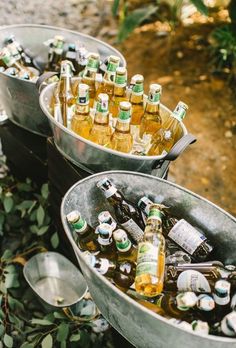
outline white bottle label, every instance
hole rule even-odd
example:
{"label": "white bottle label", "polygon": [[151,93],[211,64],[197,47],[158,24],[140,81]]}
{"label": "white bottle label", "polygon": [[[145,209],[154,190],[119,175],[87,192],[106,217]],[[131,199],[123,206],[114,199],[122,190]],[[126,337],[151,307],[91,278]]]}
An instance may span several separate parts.
{"label": "white bottle label", "polygon": [[204,275],[197,271],[193,270],[189,270],[182,272],[179,276],[177,280],[177,287],[179,291],[190,291],[194,292],[211,293],[211,289],[208,281]]}
{"label": "white bottle label", "polygon": [[151,244],[152,243],[146,242],[141,242],[143,243],[139,243],[137,261],[136,276],[139,276],[143,274],[149,274],[152,276],[157,276],[158,268],[158,247]]}
{"label": "white bottle label", "polygon": [[109,268],[109,260],[104,258],[100,259],[101,261],[100,266],[101,264],[100,268],[96,268],[96,269],[98,272],[99,273],[103,275],[105,275],[107,272]]}
{"label": "white bottle label", "polygon": [[170,231],[168,235],[168,237],[172,239],[174,241],[191,255],[193,255],[197,248],[201,245],[204,240],[206,240],[206,237],[186,221],[184,219],[180,219],[174,226]]}
{"label": "white bottle label", "polygon": [[133,219],[131,219],[126,222],[121,224],[130,235],[136,243],[142,240],[144,232],[142,230],[135,222]]}

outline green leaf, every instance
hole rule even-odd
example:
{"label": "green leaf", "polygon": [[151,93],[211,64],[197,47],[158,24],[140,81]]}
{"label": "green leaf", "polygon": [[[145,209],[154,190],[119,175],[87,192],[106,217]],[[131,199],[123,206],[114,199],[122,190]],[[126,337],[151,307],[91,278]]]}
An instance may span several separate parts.
{"label": "green leaf", "polygon": [[44,220],[45,214],[45,212],[42,206],[40,205],[37,210],[36,216],[39,227],[40,226],[42,225]]}
{"label": "green leaf", "polygon": [[47,199],[49,194],[49,190],[48,185],[46,182],[44,185],[43,183],[41,190],[41,194],[44,199]]}
{"label": "green leaf", "polygon": [[6,249],[8,250],[5,250],[1,258],[2,260],[6,260],[6,261],[10,259],[10,257],[11,259],[13,255],[11,251],[12,250]]}
{"label": "green leaf", "polygon": [[22,348],[34,348],[35,347],[34,344],[28,343],[29,342],[25,342],[19,347]]}
{"label": "green leaf", "polygon": [[18,183],[17,186],[17,188],[19,191],[30,192],[32,189],[31,185],[30,185],[26,183]]}
{"label": "green leaf", "polygon": [[62,341],[60,344],[60,348],[66,348],[66,341]]}
{"label": "green leaf", "polygon": [[80,333],[76,333],[78,334],[72,334],[69,340],[71,341],[69,342],[76,342],[80,340]]}
{"label": "green leaf", "polygon": [[10,296],[8,296],[8,300],[9,306],[12,311],[14,311],[18,309],[22,311],[24,310],[24,306],[23,303],[18,300],[17,299]]}
{"label": "green leaf", "polygon": [[65,319],[66,317],[64,313],[62,312],[54,312],[53,314],[56,319]]}
{"label": "green leaf", "polygon": [[5,217],[1,212],[0,214],[0,230],[2,230],[5,219]]}
{"label": "green leaf", "polygon": [[122,23],[119,32],[118,37],[118,41],[120,42],[126,39],[131,32],[145,20],[149,18],[152,14],[156,13],[157,9],[157,6],[150,5],[144,8],[140,8],[135,10],[126,17],[125,18]]}
{"label": "green leaf", "polygon": [[42,340],[41,345],[41,347],[44,348],[52,348],[53,346],[53,339],[51,334],[49,334]]}
{"label": "green leaf", "polygon": [[204,4],[203,0],[191,0],[192,4],[196,7],[199,12],[207,16],[208,14],[208,7]]}
{"label": "green leaf", "polygon": [[58,234],[56,231],[52,236],[50,240],[53,247],[55,249],[57,248],[59,244],[59,239]]}
{"label": "green leaf", "polygon": [[5,285],[6,289],[12,288],[16,288],[20,286],[20,284],[18,280],[18,274],[14,273],[7,273],[9,274],[5,274]]}
{"label": "green leaf", "polygon": [[3,326],[0,322],[0,337],[2,337],[5,331],[4,324]]}
{"label": "green leaf", "polygon": [[3,341],[6,346],[6,347],[11,348],[13,347],[13,339],[12,337],[5,333],[4,338],[3,336]]}
{"label": "green leaf", "polygon": [[50,226],[43,226],[39,228],[37,232],[37,235],[40,236],[44,234],[48,231],[49,227]]}
{"label": "green leaf", "polygon": [[112,10],[112,14],[114,17],[118,15],[119,6],[120,2],[120,0],[113,0]]}
{"label": "green leaf", "polygon": [[31,225],[30,227],[30,231],[35,234],[38,234],[39,229],[37,225]]}
{"label": "green leaf", "polygon": [[8,213],[12,210],[14,203],[14,202],[12,198],[13,197],[9,197],[7,195],[4,199],[3,204],[5,212]]}
{"label": "green leaf", "polygon": [[34,318],[36,319],[32,319],[31,322],[33,324],[41,325],[44,326],[48,326],[54,324],[50,321],[45,319],[40,319]]}
{"label": "green leaf", "polygon": [[58,326],[58,330],[56,339],[58,342],[62,342],[66,340],[69,332],[69,324],[64,322],[63,322]]}

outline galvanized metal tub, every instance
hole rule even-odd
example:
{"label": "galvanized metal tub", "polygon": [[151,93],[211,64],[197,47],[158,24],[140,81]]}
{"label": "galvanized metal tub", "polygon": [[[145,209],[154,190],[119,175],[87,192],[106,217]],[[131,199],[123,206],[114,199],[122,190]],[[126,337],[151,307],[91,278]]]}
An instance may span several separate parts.
{"label": "galvanized metal tub", "polygon": [[[4,72],[0,74],[0,100],[10,120],[19,126],[39,135],[46,136],[51,135],[51,130],[47,119],[41,109],[38,102],[39,95],[37,87],[35,83],[31,81],[27,81],[6,75]],[[105,43],[90,36],[74,31],[56,27],[30,24],[24,24],[20,25],[3,26],[0,30],[0,47],[3,46],[4,39],[10,35],[13,34],[23,47],[29,49],[33,56],[34,57],[39,57],[43,62],[47,62],[47,47],[42,43],[58,34],[63,35],[67,41],[76,41],[78,40],[85,45],[88,50],[99,53],[102,59],[112,54],[119,56],[123,65],[126,64],[124,57],[113,47]]]}
{"label": "galvanized metal tub", "polygon": [[66,214],[74,209],[78,209],[88,222],[96,227],[97,222],[97,214],[103,210],[109,210],[112,214],[112,210],[105,200],[101,192],[97,189],[96,184],[101,178],[108,177],[123,191],[126,196],[136,202],[144,194],[157,201],[164,202],[167,206],[174,207],[170,210],[180,216],[186,218],[189,222],[203,230],[217,248],[217,258],[227,264],[236,264],[236,233],[236,219],[225,211],[202,197],[177,185],[164,180],[148,175],[123,171],[111,171],[93,175],[76,183],[66,194],[61,204],[61,218],[65,232],[73,248],[88,285],[91,294],[100,311],[113,327],[121,333],[124,337],[138,348],[169,348],[173,347],[178,348],[188,347],[195,348],[236,348],[236,339],[220,337],[210,335],[206,336],[184,330],[171,323],[166,319],[150,311],[134,301],[118,289],[86,263],[81,252],[72,238],[71,231],[66,220]]}
{"label": "galvanized metal tub", "polygon": [[[50,101],[54,91],[55,84],[51,84],[44,88],[40,95],[40,106],[47,117],[51,125],[54,137],[55,144],[60,152],[77,166],[91,173],[91,174],[107,170],[128,170],[147,173],[150,174],[154,171],[156,176],[163,177],[166,171],[170,161],[176,159],[187,146],[196,140],[194,136],[188,134],[187,130],[183,123],[181,123],[182,133],[182,137],[169,153],[167,155],[157,156],[141,156],[122,153],[96,144],[78,135],[55,120],[50,111]],[[163,105],[161,105],[161,110],[162,118],[164,119],[168,117],[171,111]]]}

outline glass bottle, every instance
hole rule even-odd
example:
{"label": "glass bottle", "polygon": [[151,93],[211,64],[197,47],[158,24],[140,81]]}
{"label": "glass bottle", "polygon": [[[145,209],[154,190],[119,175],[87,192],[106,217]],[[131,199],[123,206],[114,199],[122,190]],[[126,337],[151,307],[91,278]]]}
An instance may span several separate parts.
{"label": "glass bottle", "polygon": [[60,71],[60,63],[62,62],[63,56],[63,52],[65,41],[64,37],[60,35],[56,35],[53,40],[53,46],[51,50],[49,46],[49,51],[51,52],[50,59],[45,69],[45,70]]}
{"label": "glass bottle", "polygon": [[100,60],[100,58],[99,54],[95,53],[90,53],[88,59],[87,64],[84,71],[82,73],[82,77],[81,82],[85,84],[89,85],[90,107],[93,107],[94,103],[95,95],[96,90],[95,85],[96,74],[98,71]]}
{"label": "glass bottle", "polygon": [[155,133],[161,128],[162,123],[162,119],[160,113],[160,99],[162,87],[158,84],[151,84],[149,90],[148,98],[147,101],[144,114],[141,119],[140,130],[140,136],[142,139],[144,134],[149,134],[153,135]]}
{"label": "glass bottle", "polygon": [[181,138],[182,134],[182,130],[180,124],[183,120],[186,114],[188,107],[186,104],[180,101],[173,112],[171,116],[167,118],[167,120],[162,123],[162,127],[153,135],[152,141],[152,145],[148,153],[151,157],[153,155],[158,156],[156,155],[161,155],[163,151],[169,152],[173,145]]}
{"label": "glass bottle", "polygon": [[216,307],[214,313],[214,321],[221,321],[225,315],[229,312],[230,312],[230,299],[231,301],[230,295],[231,285],[227,280],[219,279],[215,284],[213,292],[213,297],[216,304]]}
{"label": "glass bottle", "polygon": [[89,138],[89,134],[93,124],[93,120],[90,114],[89,101],[89,86],[81,83],[78,88],[78,94],[74,108],[74,111],[72,116],[71,125],[71,129],[77,134],[87,139]]}
{"label": "glass bottle", "polygon": [[98,242],[100,247],[100,251],[99,256],[100,257],[106,258],[110,260],[115,260],[117,256],[116,253],[116,249],[115,244],[112,237],[112,227],[108,224],[104,223],[97,226],[95,232],[98,236]]}
{"label": "glass bottle", "polygon": [[135,263],[134,263],[130,260],[122,260],[124,261],[119,261],[117,264],[116,270],[114,274],[113,280],[117,287],[121,290],[125,292],[127,291],[134,282],[135,276],[135,267],[136,269]]}
{"label": "glass bottle", "polygon": [[103,146],[109,147],[112,131],[111,127],[109,124],[108,98],[107,94],[100,93],[97,100],[96,111],[93,125],[90,131],[88,140],[93,141],[93,142]]}
{"label": "glass bottle", "polygon": [[68,49],[65,55],[65,60],[67,60],[71,62],[74,68],[75,74],[78,74],[79,72],[79,68],[77,58],[76,45],[74,43],[70,43],[68,46]]}
{"label": "glass bottle", "polygon": [[138,248],[137,266],[136,268],[135,287],[136,291],[140,294],[148,297],[152,297],[156,296],[162,292],[163,288],[165,265],[165,239],[162,233],[162,214],[160,210],[158,205],[153,204],[150,209],[144,233],[143,240],[139,243]]}
{"label": "glass bottle", "polygon": [[114,91],[114,84],[115,80],[116,70],[119,66],[120,60],[120,58],[116,56],[112,55],[111,54],[108,58],[108,62],[107,67],[105,73],[103,77],[103,81],[100,84],[96,92],[96,97],[98,97],[100,93],[106,93],[109,97],[109,103],[110,101]]}
{"label": "glass bottle", "polygon": [[108,178],[104,178],[97,183],[97,187],[101,190],[108,201],[113,207],[115,217],[118,223],[127,231],[129,235],[136,244],[142,239],[145,226],[140,209],[137,207],[130,201],[125,198],[121,191],[116,188]]}
{"label": "glass bottle", "polygon": [[61,105],[63,124],[66,127],[70,128],[71,119],[72,115],[72,104],[73,106],[75,100],[74,96],[72,92],[72,86],[71,82],[72,74],[72,66],[70,61],[65,60],[61,62],[60,78],[59,85],[59,97]]}
{"label": "glass bottle", "polygon": [[123,67],[118,67],[116,70],[115,80],[114,87],[114,93],[110,101],[109,109],[111,113],[113,118],[117,118],[119,111],[120,102],[124,101],[128,101],[128,99],[126,95],[127,77],[127,69]]}
{"label": "glass bottle", "polygon": [[[197,272],[202,274],[207,280],[210,288],[214,289],[215,282],[223,278],[227,279],[230,274],[230,271],[227,271],[221,263],[217,261],[212,262],[185,264],[180,264],[173,266],[171,265],[166,267],[165,274],[165,289],[171,291],[175,291],[177,288],[177,282],[180,275],[182,273],[185,271],[189,271],[193,273],[197,271]],[[196,277],[196,281],[198,281],[197,274]],[[201,278],[198,282],[200,283]]]}
{"label": "glass bottle", "polygon": [[131,81],[132,89],[130,97],[130,100],[129,100],[132,105],[131,125],[134,125],[139,126],[142,118],[144,114],[143,95],[144,93],[143,85],[144,79],[142,75],[138,74],[137,74],[132,77]]}
{"label": "glass bottle", "polygon": [[85,219],[82,218],[80,213],[78,212],[80,211],[75,210],[70,213],[66,216],[68,223],[71,225],[76,241],[81,249],[82,250],[96,251],[100,250],[99,245],[97,241],[97,236],[95,233],[94,229],[87,223]]}
{"label": "glass bottle", "polygon": [[227,336],[232,337],[236,337],[236,312],[233,311],[226,315],[221,322],[220,328],[222,333]]}
{"label": "glass bottle", "polygon": [[135,248],[132,244],[132,243],[128,237],[126,232],[122,229],[118,229],[113,232],[113,238],[114,238],[118,254],[118,261],[129,260],[135,263],[136,263],[137,259],[137,248]]}
{"label": "glass bottle", "polygon": [[20,74],[21,72],[22,76],[24,73],[28,73],[31,79],[32,78],[35,76],[32,71],[31,71],[26,67],[21,64],[17,61],[15,59],[11,54],[9,50],[5,47],[1,50],[0,55],[0,61],[5,68],[10,68],[8,67],[16,68]]}
{"label": "glass bottle", "polygon": [[96,256],[91,254],[92,253],[86,253],[86,255],[84,255],[86,260],[97,272],[106,277],[111,279],[114,277],[114,273],[116,268],[116,263],[111,260],[108,259],[103,257],[99,257],[99,255]]}
{"label": "glass bottle", "polygon": [[6,39],[5,42],[13,57],[23,65],[26,66],[35,68],[32,57],[28,54],[25,51],[19,42],[15,39],[14,35],[12,35]]}
{"label": "glass bottle", "polygon": [[115,130],[112,135],[111,138],[111,143],[110,147],[114,150],[126,153],[130,153],[132,149],[133,143],[133,137],[130,131],[130,127],[131,105],[129,102],[124,101],[120,103],[120,109],[118,118],[116,124]]}

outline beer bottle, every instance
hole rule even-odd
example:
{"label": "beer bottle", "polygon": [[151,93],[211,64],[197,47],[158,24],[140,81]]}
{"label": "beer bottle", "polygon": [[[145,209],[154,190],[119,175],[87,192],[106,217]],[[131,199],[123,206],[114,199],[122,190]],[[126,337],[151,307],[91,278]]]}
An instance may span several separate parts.
{"label": "beer bottle", "polygon": [[127,72],[126,68],[122,67],[118,67],[116,70],[115,80],[114,87],[114,93],[110,101],[109,109],[111,113],[113,118],[117,118],[119,111],[120,102],[124,101],[128,101],[128,99],[126,95],[127,77]]}
{"label": "beer bottle", "polygon": [[[199,273],[203,275],[207,280],[205,288],[210,289],[209,288],[213,290],[216,282],[217,281],[222,278],[227,279],[230,274],[230,271],[227,271],[222,264],[214,261],[212,262],[185,264],[180,264],[173,266],[171,265],[166,267],[165,278],[165,288],[170,291],[175,291],[177,287],[177,282],[179,277],[183,272],[188,271],[187,276],[189,280],[184,279],[184,283],[191,281],[191,274],[196,277],[196,282],[201,283],[202,278]],[[209,292],[211,291],[204,291]],[[204,286],[201,287],[204,288]],[[194,291],[196,290],[191,290]]]}
{"label": "beer bottle", "polygon": [[31,71],[26,67],[21,64],[17,61],[15,59],[11,54],[9,50],[5,47],[1,50],[0,55],[0,60],[5,68],[10,68],[8,67],[15,68],[19,71],[17,72],[20,73],[23,75],[24,73],[28,73],[30,77],[30,78],[35,76],[34,75],[32,71]]}
{"label": "beer bottle", "polygon": [[133,85],[130,97],[130,100],[129,100],[132,105],[131,125],[140,125],[141,119],[143,117],[144,113],[143,96],[144,92],[143,85],[144,79],[142,75],[138,74],[137,74],[133,76],[131,80],[131,84]]}
{"label": "beer bottle", "polygon": [[230,311],[230,290],[231,286],[229,282],[227,280],[219,279],[215,284],[213,293],[213,297],[216,304],[216,306],[214,314],[214,321],[221,321],[226,314]]}
{"label": "beer bottle", "polygon": [[99,66],[100,58],[99,54],[94,53],[90,53],[85,70],[82,73],[82,80],[81,78],[82,83],[89,85],[90,107],[93,107],[95,96],[95,82],[96,74],[98,71]]}
{"label": "beer bottle", "polygon": [[71,225],[76,241],[81,249],[82,250],[96,251],[100,250],[99,245],[97,241],[97,237],[93,228],[82,218],[80,213],[78,212],[80,211],[75,210],[70,213],[66,216],[68,223]]}
{"label": "beer bottle", "polygon": [[126,153],[130,153],[132,149],[133,143],[133,137],[130,131],[130,124],[131,108],[131,104],[128,102],[124,102],[124,101],[120,103],[120,109],[118,118],[116,124],[115,130],[112,135],[111,138],[111,145],[110,145],[113,150],[115,150]]}
{"label": "beer bottle", "polygon": [[115,220],[113,218],[109,211],[102,211],[98,216],[98,220],[100,224],[104,223],[108,224],[112,227],[112,231],[113,231],[117,228],[117,224]]}
{"label": "beer bottle", "polygon": [[127,235],[127,233],[122,229],[118,229],[113,232],[113,237],[115,241],[116,246],[118,253],[118,261],[129,260],[135,263],[136,263],[137,259],[137,248],[134,247],[131,242]]}
{"label": "beer bottle", "polygon": [[114,85],[116,73],[116,69],[119,67],[120,59],[119,57],[111,55],[111,56],[108,57],[108,62],[107,67],[105,73],[103,77],[103,80],[96,92],[96,96],[99,96],[100,93],[106,93],[109,97],[109,101],[110,103],[114,90]]}
{"label": "beer bottle", "polygon": [[88,139],[90,130],[91,130],[93,124],[93,120],[90,114],[89,103],[89,86],[85,84],[79,84],[78,90],[78,94],[72,117],[71,124],[71,129],[77,134],[87,139]]}
{"label": "beer bottle", "polygon": [[35,68],[32,57],[28,54],[25,51],[19,42],[15,39],[14,35],[12,35],[6,39],[5,42],[13,57],[14,57],[16,61],[19,61],[19,63],[27,67],[31,67]]}
{"label": "beer bottle", "polygon": [[64,126],[69,128],[70,126],[72,114],[72,106],[74,103],[74,96],[72,92],[72,86],[71,82],[72,72],[72,66],[70,61],[65,60],[61,62],[60,80],[59,83],[59,97],[61,105],[62,112],[63,124]]}
{"label": "beer bottle", "polygon": [[111,279],[114,277],[114,273],[116,268],[116,263],[106,258],[93,255],[91,253],[87,253],[84,255],[86,260],[97,272],[106,277]]}
{"label": "beer bottle", "polygon": [[112,132],[112,130],[109,124],[108,98],[107,94],[100,93],[97,100],[96,111],[93,125],[90,131],[89,136],[89,140],[100,145],[108,147],[110,145],[110,141]]}
{"label": "beer bottle", "polygon": [[124,261],[119,261],[117,264],[116,270],[114,274],[113,280],[117,287],[121,290],[125,292],[127,291],[134,282],[135,276],[135,263],[129,260],[122,260]]}
{"label": "beer bottle", "polygon": [[6,69],[5,68],[5,73],[8,75],[15,77],[18,77],[18,73],[19,73],[18,69],[11,67]]}
{"label": "beer bottle", "polygon": [[204,321],[200,320],[195,320],[191,323],[193,331],[201,335],[208,335],[209,333],[210,328],[209,327],[208,323]]}
{"label": "beer bottle", "polygon": [[[171,254],[166,257],[166,265],[175,265],[182,264],[191,263],[191,257],[186,253],[180,250],[179,250]],[[168,249],[168,246],[167,247]]]}
{"label": "beer bottle", "polygon": [[117,256],[116,253],[116,249],[115,244],[112,237],[112,227],[108,224],[104,223],[97,226],[95,232],[98,236],[98,241],[100,248],[101,252],[100,250],[99,256],[105,258],[112,260],[115,260]]}
{"label": "beer bottle", "polygon": [[[60,65],[62,61],[63,57],[63,52],[65,41],[64,37],[60,35],[56,35],[53,40],[53,47],[51,56],[46,67],[46,70],[58,71],[59,73],[60,69]],[[50,51],[51,51],[50,47],[49,50]]]}
{"label": "beer bottle", "polygon": [[141,212],[138,207],[137,207],[130,201],[125,198],[121,191],[118,191],[116,187],[111,182],[108,178],[104,178],[97,183],[97,187],[101,190],[108,201],[113,207],[114,211],[115,217],[118,223],[127,231],[134,242],[137,243],[142,240],[144,227],[145,227],[142,217]]}
{"label": "beer bottle", "polygon": [[171,116],[167,118],[166,122],[163,122],[162,126],[153,136],[152,141],[152,145],[147,155],[161,155],[163,151],[169,152],[173,145],[181,138],[182,134],[182,130],[180,126],[180,122],[182,122],[186,114],[188,107],[186,104],[180,101],[173,112]]}
{"label": "beer bottle", "polygon": [[190,308],[194,308],[198,300],[198,299],[194,292],[184,292],[176,295],[176,296],[170,293],[161,294],[157,299],[155,302],[156,306],[157,306],[163,310],[166,315],[174,317],[189,321],[185,318],[187,317],[185,312],[187,312]]}
{"label": "beer bottle", "polygon": [[78,40],[76,43],[76,49],[78,65],[78,69],[79,69],[78,73],[82,72],[85,69],[88,62],[88,57],[89,53],[85,47],[83,43],[82,45]]}
{"label": "beer bottle", "polygon": [[144,114],[141,119],[140,130],[140,137],[142,138],[145,133],[153,135],[155,133],[161,128],[162,123],[162,119],[160,113],[160,106],[161,86],[158,84],[151,84],[150,87],[149,92]]}
{"label": "beer bottle", "polygon": [[162,233],[162,214],[160,210],[158,205],[153,204],[150,209],[144,233],[143,240],[139,243],[138,248],[137,266],[136,268],[135,287],[136,291],[142,295],[149,297],[154,297],[161,293],[163,289],[164,276],[165,264],[165,239]]}
{"label": "beer bottle", "polygon": [[75,75],[76,74],[78,74],[80,70],[79,71],[79,67],[77,59],[76,45],[74,43],[70,43],[68,46],[68,49],[65,55],[65,60],[67,60],[71,62],[74,68]]}

